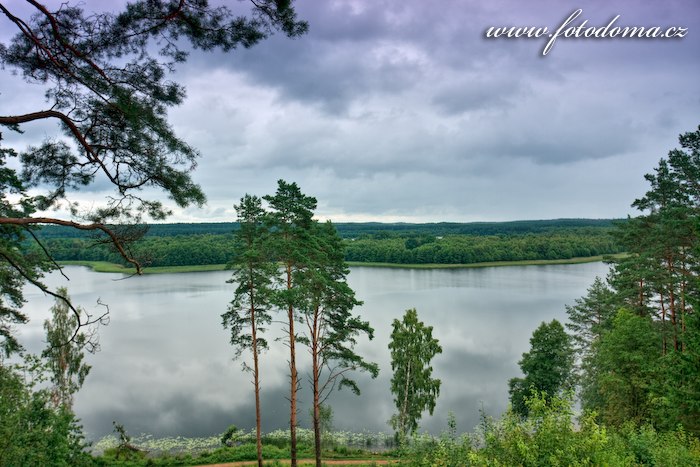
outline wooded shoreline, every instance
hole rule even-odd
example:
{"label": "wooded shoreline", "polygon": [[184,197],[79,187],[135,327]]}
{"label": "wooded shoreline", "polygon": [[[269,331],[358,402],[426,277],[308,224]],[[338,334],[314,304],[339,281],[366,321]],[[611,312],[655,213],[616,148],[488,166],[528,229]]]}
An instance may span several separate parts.
{"label": "wooded shoreline", "polygon": [[[468,264],[408,264],[364,262],[346,262],[349,267],[365,267],[399,269],[464,269],[493,267],[559,265],[578,264],[605,261],[609,259],[624,257],[624,253],[610,255],[601,255],[566,259],[544,260],[533,260],[490,262],[484,262]],[[185,273],[219,271],[226,270],[226,264],[212,264],[209,265],[167,266],[147,267],[143,269],[144,274]],[[135,269],[125,267],[119,264],[102,261],[60,261],[59,264],[63,266],[83,266],[91,268],[94,272],[107,273],[135,274]]]}

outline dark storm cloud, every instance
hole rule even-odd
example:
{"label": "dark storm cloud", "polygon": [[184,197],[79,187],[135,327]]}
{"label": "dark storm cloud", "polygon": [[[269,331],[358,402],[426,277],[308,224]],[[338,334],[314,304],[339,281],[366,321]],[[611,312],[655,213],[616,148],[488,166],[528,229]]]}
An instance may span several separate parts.
{"label": "dark storm cloud", "polygon": [[[660,48],[640,40],[622,44],[605,41],[571,41],[559,43],[556,57],[537,57],[543,44],[522,40],[489,41],[482,38],[487,25],[515,24],[556,26],[570,12],[553,1],[525,11],[512,2],[502,2],[499,8],[486,9],[471,2],[446,2],[437,8],[424,2],[324,2],[318,5],[299,4],[300,15],[310,21],[311,33],[293,42],[278,36],[254,48],[231,56],[228,66],[250,83],[271,87],[278,93],[276,106],[286,107],[287,118],[281,116],[268,126],[267,141],[257,143],[248,163],[260,170],[315,169],[329,170],[338,177],[359,177],[416,172],[443,174],[466,170],[483,160],[503,158],[526,158],[541,164],[567,164],[574,161],[623,156],[642,146],[639,121],[652,116],[680,129],[689,115],[673,118],[652,103],[654,91],[639,77],[677,89],[687,98],[687,80],[670,78],[666,72],[646,65],[649,59],[670,61],[667,49],[688,49],[688,44],[667,44]],[[629,22],[651,20],[651,7],[621,10],[621,5],[590,4],[590,22],[597,24],[619,10]],[[610,60],[619,60],[621,54],[626,58],[625,68],[610,69]],[[678,20],[681,9],[677,4],[666,17]],[[291,103],[311,104],[301,111]]]}
{"label": "dark storm cloud", "polygon": [[[332,114],[341,114],[347,111],[352,103],[372,95],[396,94],[410,89],[426,79],[436,67],[446,66],[462,69],[472,61],[469,54],[470,40],[480,36],[479,28],[469,21],[480,9],[474,4],[465,6],[459,2],[447,2],[438,8],[423,2],[354,2],[331,1],[298,4],[299,15],[310,22],[310,33],[292,42],[279,34],[249,50],[239,51],[225,60],[232,69],[250,76],[253,82],[278,89],[282,98],[310,103]],[[221,58],[216,56],[197,56],[196,60],[210,61],[221,66]]]}

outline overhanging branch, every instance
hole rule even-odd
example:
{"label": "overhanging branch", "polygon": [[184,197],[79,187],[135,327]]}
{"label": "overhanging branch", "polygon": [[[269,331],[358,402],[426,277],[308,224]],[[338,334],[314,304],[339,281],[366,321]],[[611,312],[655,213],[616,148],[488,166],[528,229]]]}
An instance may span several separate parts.
{"label": "overhanging branch", "polygon": [[100,223],[82,224],[77,222],[45,217],[27,217],[25,218],[0,218],[0,225],[9,225],[24,226],[42,224],[48,224],[65,226],[74,228],[79,230],[92,231],[101,231],[108,235],[121,256],[129,263],[133,264],[136,269],[136,274],[142,275],[142,268],[140,263],[129,255],[124,248],[122,241],[111,229]]}

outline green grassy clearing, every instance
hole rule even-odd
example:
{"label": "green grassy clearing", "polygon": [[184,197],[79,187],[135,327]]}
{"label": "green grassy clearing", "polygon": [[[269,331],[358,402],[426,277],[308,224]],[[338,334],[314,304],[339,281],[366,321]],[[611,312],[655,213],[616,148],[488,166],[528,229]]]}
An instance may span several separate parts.
{"label": "green grassy clearing", "polygon": [[[226,264],[214,264],[212,265],[199,265],[175,266],[147,267],[143,269],[143,274],[175,273],[188,272],[220,271],[225,269]],[[125,267],[119,264],[101,261],[59,261],[59,265],[74,265],[90,267],[93,271],[98,272],[114,273],[131,274],[135,274],[135,269]]]}

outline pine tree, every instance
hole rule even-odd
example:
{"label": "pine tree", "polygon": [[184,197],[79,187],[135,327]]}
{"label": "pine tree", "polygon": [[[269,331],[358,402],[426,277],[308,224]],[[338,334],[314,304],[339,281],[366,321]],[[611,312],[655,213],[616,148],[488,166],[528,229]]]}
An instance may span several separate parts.
{"label": "pine tree", "polygon": [[297,334],[295,330],[295,324],[299,318],[298,310],[302,303],[305,284],[303,273],[312,267],[312,254],[317,247],[313,232],[313,212],[316,207],[316,199],[302,194],[296,183],[289,183],[279,179],[276,194],[262,197],[269,203],[270,213],[268,217],[268,226],[271,230],[270,245],[273,258],[281,263],[283,270],[283,286],[272,298],[276,305],[286,311],[287,327],[286,343],[289,347],[290,355],[289,364],[290,374],[290,454],[292,467],[297,467],[297,441],[296,437],[297,419],[297,395],[299,384],[296,360],[296,346]]}
{"label": "pine tree", "polygon": [[619,242],[628,250],[629,256],[616,262],[611,277],[611,283],[625,301],[627,306],[641,316],[649,315],[660,322],[661,352],[682,350],[686,316],[692,312],[690,304],[700,293],[698,286],[698,255],[700,246],[700,128],[695,132],[690,132],[680,136],[681,148],[670,151],[668,158],[661,159],[654,172],[645,176],[651,187],[643,197],[634,201],[633,206],[644,214],[621,225],[617,235]]}
{"label": "pine tree", "polygon": [[566,310],[569,320],[565,326],[571,333],[573,348],[577,355],[577,382],[580,388],[581,401],[584,408],[593,408],[597,406],[598,391],[597,384],[598,379],[595,366],[592,361],[597,345],[602,337],[612,328],[612,321],[618,308],[618,299],[614,291],[608,287],[601,278],[596,277],[585,296],[576,300],[573,306],[566,305]]}
{"label": "pine tree", "polygon": [[355,298],[354,291],[348,286],[346,278],[349,271],[345,264],[342,242],[331,222],[321,225],[314,223],[314,234],[318,250],[313,252],[311,267],[301,272],[303,284],[304,303],[300,308],[308,333],[301,341],[309,346],[312,359],[312,373],[313,405],[312,412],[315,446],[316,466],[321,467],[321,408],[334,388],[349,387],[355,394],[360,395],[359,387],[351,377],[352,371],[366,371],[375,379],[379,370],[375,363],[367,362],[354,351],[357,337],[363,334],[373,339],[373,330],[369,323],[352,314],[352,308],[362,304]]}
{"label": "pine tree", "polygon": [[[573,330],[579,333],[579,337],[590,344],[583,359],[582,400],[584,408],[595,409],[605,421],[616,426],[628,420],[638,423],[650,422],[660,429],[674,429],[680,422],[688,430],[697,431],[698,397],[697,344],[698,340],[697,307],[700,288],[700,126],[697,131],[685,133],[679,137],[680,147],[669,152],[668,157],[661,159],[653,172],[645,176],[650,186],[646,193],[632,204],[642,213],[618,225],[616,239],[627,252],[627,256],[614,261],[608,281],[613,290],[613,304],[625,308],[616,313],[612,328],[605,327],[592,341],[586,333],[594,328],[585,324],[586,313],[571,313]],[[584,310],[588,305],[588,299],[603,303],[591,296],[583,299]],[[570,311],[585,311],[574,306]]]}
{"label": "pine tree", "polygon": [[266,325],[271,322],[270,308],[277,273],[276,266],[271,259],[268,244],[269,233],[265,224],[265,212],[262,207],[260,198],[246,194],[236,207],[240,228],[235,235],[234,257],[228,267],[233,270],[232,278],[227,282],[237,284],[233,299],[226,313],[222,314],[223,325],[231,331],[230,341],[235,350],[235,357],[239,358],[244,351],[250,351],[253,359],[253,380],[255,400],[256,424],[256,442],[259,467],[263,466],[261,436],[260,381],[259,354],[269,346],[262,336]]}

